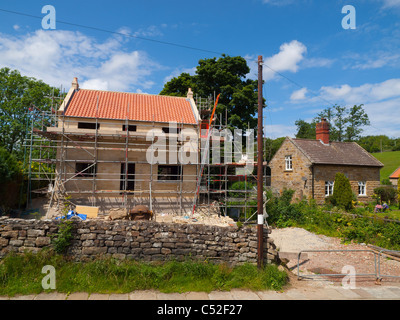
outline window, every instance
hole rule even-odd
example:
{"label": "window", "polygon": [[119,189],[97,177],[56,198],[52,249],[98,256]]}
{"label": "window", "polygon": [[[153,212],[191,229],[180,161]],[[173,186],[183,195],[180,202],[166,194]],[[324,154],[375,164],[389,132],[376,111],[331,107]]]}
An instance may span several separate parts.
{"label": "window", "polygon": [[359,196],[366,196],[366,182],[358,182],[358,192]]}
{"label": "window", "polygon": [[170,127],[162,127],[162,132],[165,133],[172,133],[179,134],[181,132],[181,128],[174,128],[177,130],[174,130],[170,131]]}
{"label": "window", "polygon": [[333,195],[334,182],[332,181],[326,181],[325,184],[325,196],[329,196]]}
{"label": "window", "polygon": [[[135,126],[137,125],[128,125],[128,130],[128,131],[135,132],[136,132],[137,127]],[[123,125],[123,129],[121,130],[126,131],[127,131],[126,128],[127,126],[125,125]]]}
{"label": "window", "polygon": [[91,163],[76,163],[76,168],[75,172],[77,177],[92,177],[96,176],[96,172],[97,170],[96,166],[98,165]]}
{"label": "window", "polygon": [[293,170],[292,165],[292,156],[290,155],[291,156],[286,156],[285,159],[285,170],[291,170],[289,171]]}
{"label": "window", "polygon": [[[78,128],[81,129],[91,129],[95,130],[96,128],[96,123],[90,123],[82,122],[78,122]],[[97,124],[97,129],[101,128],[100,127],[100,125],[98,122]]]}
{"label": "window", "polygon": [[158,180],[165,181],[175,181],[180,180],[181,170],[181,166],[175,165],[159,165],[158,168]]}

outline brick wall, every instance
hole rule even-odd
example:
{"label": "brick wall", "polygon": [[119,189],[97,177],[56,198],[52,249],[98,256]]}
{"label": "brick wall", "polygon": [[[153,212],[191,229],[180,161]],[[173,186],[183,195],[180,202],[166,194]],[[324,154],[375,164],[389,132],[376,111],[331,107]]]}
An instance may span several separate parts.
{"label": "brick wall", "polygon": [[[202,261],[206,260],[218,262],[226,262],[233,265],[246,262],[257,263],[257,233],[255,227],[238,229],[233,227],[224,227],[188,224],[159,223],[151,221],[121,221],[89,220],[87,221],[74,221],[73,241],[67,253],[79,261],[90,259],[100,256],[110,256],[120,259],[131,259],[149,261],[166,261],[170,259],[183,260],[188,258]],[[37,252],[51,246],[51,235],[57,234],[59,221],[51,220],[28,220],[0,218],[0,259],[12,251],[20,253],[27,251]],[[264,263],[277,261],[277,252],[274,244],[265,230],[264,235]]]}

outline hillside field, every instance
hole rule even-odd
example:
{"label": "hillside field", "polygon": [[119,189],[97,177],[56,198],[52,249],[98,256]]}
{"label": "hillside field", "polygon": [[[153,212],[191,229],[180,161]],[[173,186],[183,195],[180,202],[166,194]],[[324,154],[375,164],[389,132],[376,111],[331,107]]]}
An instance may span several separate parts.
{"label": "hillside field", "polygon": [[371,154],[375,157],[385,165],[385,167],[381,169],[380,173],[381,179],[387,179],[399,166],[400,168],[400,151],[393,151],[389,152],[377,153],[373,153]]}

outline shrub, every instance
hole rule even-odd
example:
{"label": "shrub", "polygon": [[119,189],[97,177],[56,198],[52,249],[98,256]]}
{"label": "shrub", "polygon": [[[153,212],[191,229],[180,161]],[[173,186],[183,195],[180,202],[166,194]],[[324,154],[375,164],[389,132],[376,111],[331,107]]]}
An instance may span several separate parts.
{"label": "shrub", "polygon": [[385,202],[392,203],[396,201],[396,197],[397,193],[395,189],[391,186],[382,186],[384,187],[379,187],[374,189],[374,193],[378,196],[381,202]]}
{"label": "shrub", "polygon": [[351,187],[349,180],[344,174],[339,172],[340,173],[337,173],[335,177],[334,188],[331,202],[336,206],[347,210],[351,210],[352,208],[353,193]]}

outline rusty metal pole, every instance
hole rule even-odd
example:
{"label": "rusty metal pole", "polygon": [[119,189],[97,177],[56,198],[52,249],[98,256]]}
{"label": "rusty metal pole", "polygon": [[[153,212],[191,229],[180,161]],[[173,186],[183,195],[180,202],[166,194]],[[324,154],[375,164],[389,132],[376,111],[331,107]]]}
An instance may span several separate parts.
{"label": "rusty metal pole", "polygon": [[258,248],[258,255],[257,264],[260,269],[263,265],[263,96],[262,87],[263,83],[262,70],[263,70],[262,65],[262,56],[258,56],[258,121],[257,144],[258,149],[257,156],[257,203],[258,201],[257,210],[257,226]]}

